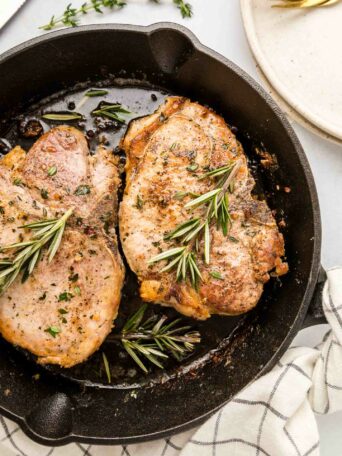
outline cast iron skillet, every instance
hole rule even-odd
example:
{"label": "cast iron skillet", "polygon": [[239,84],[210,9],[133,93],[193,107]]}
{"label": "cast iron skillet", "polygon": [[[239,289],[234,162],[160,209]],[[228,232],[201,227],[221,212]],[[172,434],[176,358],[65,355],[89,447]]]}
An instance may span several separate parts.
{"label": "cast iron skillet", "polygon": [[[280,281],[273,280],[268,284],[257,308],[239,321],[217,317],[203,324],[201,328],[211,328],[216,339],[205,345],[205,350],[183,362],[181,366],[170,366],[165,374],[154,373],[137,383],[118,382],[108,386],[85,381],[75,381],[67,371],[40,370],[40,379],[34,376],[39,368],[7,344],[1,341],[0,360],[0,411],[6,416],[16,421],[31,438],[47,445],[60,445],[74,441],[101,444],[119,444],[144,441],[176,433],[199,424],[249,383],[268,370],[277,362],[303,324],[313,297],[318,310],[319,293],[321,227],[318,201],[310,168],[295,133],[278,107],[262,88],[233,63],[205,47],[187,30],[175,24],[164,23],[146,27],[123,25],[96,25],[51,33],[18,46],[0,57],[0,137],[4,134],[12,109],[25,111],[30,105],[51,94],[72,86],[79,81],[123,78],[164,88],[168,92],[184,95],[212,107],[238,128],[240,139],[250,144],[260,144],[276,157],[280,168],[271,175],[264,171],[262,177],[269,203],[286,222],[284,233],[290,273]],[[292,188],[290,194],[280,190],[285,186]]]}

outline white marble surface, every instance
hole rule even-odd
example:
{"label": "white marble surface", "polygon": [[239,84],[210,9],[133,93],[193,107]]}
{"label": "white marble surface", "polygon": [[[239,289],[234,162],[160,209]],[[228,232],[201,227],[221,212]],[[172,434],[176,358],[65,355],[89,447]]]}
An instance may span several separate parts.
{"label": "white marble surface", "polygon": [[[121,11],[103,15],[89,14],[83,18],[83,23],[98,23],[113,22],[146,25],[160,21],[172,21],[181,23],[191,29],[204,44],[216,50],[236,63],[258,80],[258,73],[246,40],[241,20],[238,0],[190,0],[194,8],[194,15],[192,19],[183,20],[176,9],[166,0],[160,5],[148,4],[143,0],[126,0],[130,4]],[[342,147],[327,142],[317,137],[295,124],[295,129],[302,143],[312,167],[318,191],[321,208],[323,230],[322,253],[322,264],[326,268],[342,264],[342,207],[340,197],[342,200]],[[47,22],[52,14],[59,14],[70,0],[27,0],[25,5],[0,33],[0,53],[15,45],[40,34],[38,26]],[[342,412],[332,415],[318,418],[321,437],[321,456],[341,456],[342,452]],[[311,345],[319,340],[326,327],[315,327],[301,332],[297,337],[296,343]],[[73,0],[75,5],[81,4],[83,0]],[[298,220],[298,229],[300,229],[300,220]]]}

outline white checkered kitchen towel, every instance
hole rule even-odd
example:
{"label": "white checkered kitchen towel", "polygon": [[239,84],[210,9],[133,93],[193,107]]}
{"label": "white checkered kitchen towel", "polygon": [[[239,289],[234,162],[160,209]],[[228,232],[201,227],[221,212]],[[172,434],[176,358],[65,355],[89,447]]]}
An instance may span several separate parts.
{"label": "white checkered kitchen towel", "polygon": [[317,456],[319,452],[319,437],[314,413],[327,413],[342,410],[342,267],[328,271],[328,279],[323,292],[323,307],[331,328],[320,345],[315,348],[299,347],[289,349],[275,368],[269,373],[252,384],[199,428],[170,438],[147,443],[126,446],[106,447],[91,445],[72,444],[58,448],[49,448],[34,443],[23,434],[17,425],[6,419],[1,418],[0,435],[0,456],[49,456],[204,456]]}

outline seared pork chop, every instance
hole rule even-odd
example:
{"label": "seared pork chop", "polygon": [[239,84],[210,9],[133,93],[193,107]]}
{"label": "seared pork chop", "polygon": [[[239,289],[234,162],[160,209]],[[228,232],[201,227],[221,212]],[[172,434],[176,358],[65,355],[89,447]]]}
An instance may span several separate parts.
{"label": "seared pork chop", "polygon": [[[120,184],[116,162],[111,153],[101,147],[94,156],[90,156],[85,136],[75,128],[61,126],[51,130],[40,138],[27,154],[18,146],[0,161],[0,194],[1,208],[0,247],[31,237],[32,233],[18,227],[22,225],[44,219],[58,218],[72,207],[74,213],[69,220],[59,250],[50,265],[45,254],[32,273],[23,284],[19,277],[0,297],[0,331],[4,338],[12,343],[28,350],[38,357],[38,363],[50,363],[70,367],[85,360],[98,349],[110,331],[118,311],[124,275],[124,268],[118,251],[115,230],[117,219],[117,191]],[[9,253],[1,253],[2,258]]]}
{"label": "seared pork chop", "polygon": [[[270,278],[269,271],[275,269],[274,273],[279,275],[287,272],[287,264],[280,259],[284,254],[284,240],[278,229],[274,218],[265,201],[260,201],[250,195],[255,183],[248,169],[246,157],[241,146],[222,118],[209,109],[181,97],[170,97],[154,114],[132,122],[121,144],[127,155],[127,182],[124,197],[120,207],[120,235],[125,255],[132,270],[136,273],[141,284],[140,295],[146,301],[171,306],[185,315],[205,320],[212,314],[232,315],[246,312],[256,305],[263,290],[263,286]],[[203,207],[199,207],[190,213],[184,206],[197,195],[201,195],[215,188],[213,179],[199,179],[205,172],[239,161],[240,165],[235,178],[233,191],[229,196],[229,210],[232,221],[229,235],[225,236],[215,223],[210,225],[211,248],[209,266],[203,260],[203,237],[199,243],[199,250],[196,254],[198,265],[202,278],[197,288],[192,286],[190,280],[176,281],[176,270],[161,272],[167,261],[157,262],[150,264],[150,260],[162,252],[179,246],[179,240],[165,241],[165,235],[192,217],[203,217]]]}

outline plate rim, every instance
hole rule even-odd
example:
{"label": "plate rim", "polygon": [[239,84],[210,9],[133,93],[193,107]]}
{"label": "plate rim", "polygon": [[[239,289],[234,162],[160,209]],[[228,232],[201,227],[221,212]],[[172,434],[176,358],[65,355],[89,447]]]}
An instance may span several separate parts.
{"label": "plate rim", "polygon": [[330,122],[324,120],[317,115],[310,112],[309,108],[298,101],[295,96],[290,93],[286,86],[277,76],[272,66],[268,61],[260,45],[257,35],[253,18],[253,0],[240,0],[240,7],[243,25],[249,46],[257,63],[262,71],[267,80],[267,81],[276,92],[294,111],[311,124],[328,135],[332,136],[334,140],[341,141],[342,139],[342,127],[332,126]]}

